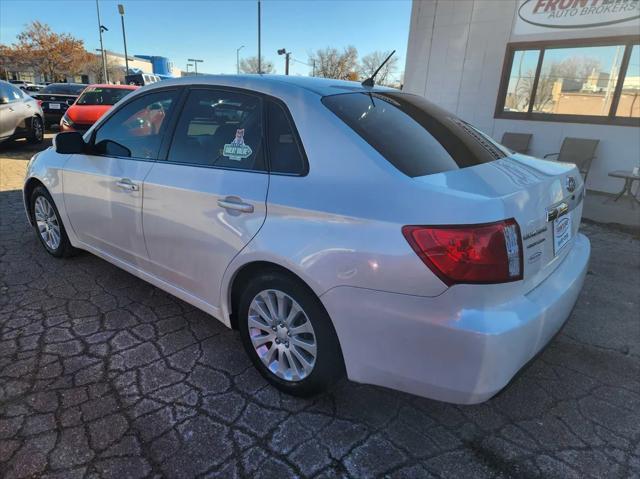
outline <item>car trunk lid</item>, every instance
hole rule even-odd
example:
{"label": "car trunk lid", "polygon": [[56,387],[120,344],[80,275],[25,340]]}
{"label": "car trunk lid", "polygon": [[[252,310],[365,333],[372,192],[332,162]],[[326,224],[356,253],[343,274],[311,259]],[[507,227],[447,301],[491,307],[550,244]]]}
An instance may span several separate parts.
{"label": "car trunk lid", "polygon": [[[513,155],[475,166],[414,178],[419,183],[442,189],[445,194],[462,195],[470,199],[470,208],[477,208],[478,223],[514,218],[519,225],[522,238],[523,272],[523,284],[527,291],[532,289],[545,279],[562,260],[571,248],[577,234],[581,218],[584,187],[582,179],[575,165],[535,159],[524,155]],[[498,207],[484,209],[478,205],[488,202]],[[501,211],[502,218],[489,217],[485,215],[495,215],[497,211]]]}

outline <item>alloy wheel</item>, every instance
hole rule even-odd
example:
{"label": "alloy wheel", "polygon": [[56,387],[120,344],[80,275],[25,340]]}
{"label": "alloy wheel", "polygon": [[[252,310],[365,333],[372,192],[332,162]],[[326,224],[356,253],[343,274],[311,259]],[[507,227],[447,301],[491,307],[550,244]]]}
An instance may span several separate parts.
{"label": "alloy wheel", "polygon": [[286,381],[294,382],[303,380],[311,374],[316,363],[317,351],[316,335],[308,316],[296,301],[290,296],[282,291],[270,289],[259,292],[250,303],[247,320],[250,339],[254,349],[263,364],[276,376]]}
{"label": "alloy wheel", "polygon": [[54,251],[57,250],[60,245],[61,239],[60,224],[54,209],[48,200],[43,196],[38,196],[34,205],[34,214],[40,236],[48,248]]}

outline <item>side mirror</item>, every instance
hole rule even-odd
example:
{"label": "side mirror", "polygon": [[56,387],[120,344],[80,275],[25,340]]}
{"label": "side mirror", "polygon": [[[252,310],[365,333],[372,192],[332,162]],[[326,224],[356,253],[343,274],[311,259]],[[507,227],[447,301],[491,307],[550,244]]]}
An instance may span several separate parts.
{"label": "side mirror", "polygon": [[75,131],[63,132],[59,133],[54,137],[53,142],[56,153],[67,154],[73,154],[84,153],[86,146],[82,134]]}
{"label": "side mirror", "polygon": [[0,105],[7,104],[9,103],[9,98],[5,96],[1,97],[0,98]]}

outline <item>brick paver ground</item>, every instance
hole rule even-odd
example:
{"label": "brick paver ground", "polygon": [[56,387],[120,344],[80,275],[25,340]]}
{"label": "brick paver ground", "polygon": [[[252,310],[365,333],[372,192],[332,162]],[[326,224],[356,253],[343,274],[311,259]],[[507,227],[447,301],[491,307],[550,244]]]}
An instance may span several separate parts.
{"label": "brick paver ground", "polygon": [[0,477],[95,478],[180,477],[414,477],[419,478],[640,477],[640,243],[637,238],[590,224],[582,227],[592,241],[593,257],[585,287],[565,330],[505,391],[483,405],[457,406],[345,381],[328,394],[307,401],[278,393],[258,375],[244,355],[238,336],[207,315],[89,254],[58,261],[45,253],[24,218],[20,189],[26,160],[34,149],[18,145],[0,150]]}

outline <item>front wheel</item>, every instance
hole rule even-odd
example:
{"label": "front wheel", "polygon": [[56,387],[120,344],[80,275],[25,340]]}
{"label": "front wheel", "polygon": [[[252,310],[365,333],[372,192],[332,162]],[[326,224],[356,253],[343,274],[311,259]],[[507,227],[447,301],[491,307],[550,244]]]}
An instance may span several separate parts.
{"label": "front wheel", "polygon": [[27,139],[28,143],[36,144],[42,142],[44,135],[44,129],[43,122],[41,118],[36,116],[31,119],[30,130]]}
{"label": "front wheel", "polygon": [[30,206],[35,229],[38,237],[42,244],[49,253],[56,257],[62,257],[71,256],[75,251],[69,240],[57,209],[48,191],[43,186],[38,186],[34,190],[31,196]]}
{"label": "front wheel", "polygon": [[343,360],[336,333],[329,317],[317,296],[298,280],[277,272],[264,274],[250,281],[240,298],[238,323],[244,346],[254,365],[269,382],[284,392],[298,396],[309,396],[325,390],[344,374]]}

